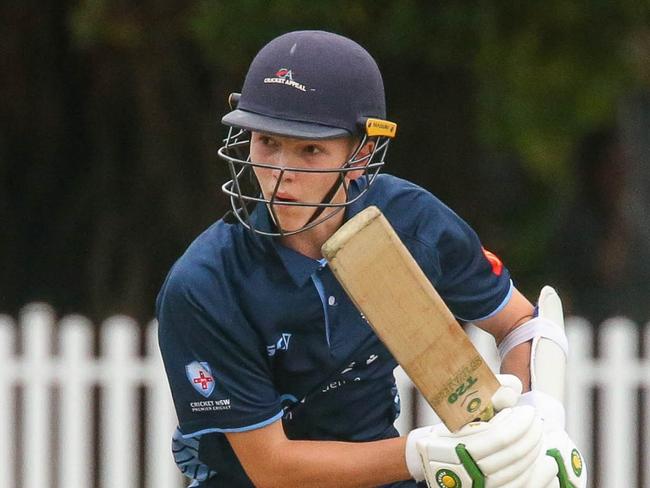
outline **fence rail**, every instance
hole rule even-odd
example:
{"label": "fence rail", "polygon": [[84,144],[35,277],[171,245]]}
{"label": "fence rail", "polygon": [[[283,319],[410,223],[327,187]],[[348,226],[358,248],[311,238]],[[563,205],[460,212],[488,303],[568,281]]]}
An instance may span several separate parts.
{"label": "fence rail", "polygon": [[[70,316],[57,321],[54,312],[48,306],[36,304],[25,307],[16,324],[10,317],[0,316],[0,488],[61,488],[65,487],[132,488],[178,488],[186,485],[173,464],[170,451],[170,436],[176,421],[157,345],[155,321],[143,328],[125,316],[112,317],[96,328],[83,316]],[[643,488],[650,485],[650,463],[644,452],[650,438],[650,410],[646,406],[650,384],[650,361],[638,352],[650,350],[650,325],[642,328],[623,318],[607,320],[600,327],[598,342],[593,337],[594,328],[581,318],[569,318],[567,325],[571,354],[568,368],[567,429],[583,451],[590,466],[591,487],[620,486]],[[401,432],[435,421],[435,415],[413,388],[403,371],[397,369],[396,374],[402,398],[402,415],[395,424]],[[493,369],[499,368],[493,338],[471,326],[468,333]],[[594,355],[593,344],[599,344],[600,354]]]}

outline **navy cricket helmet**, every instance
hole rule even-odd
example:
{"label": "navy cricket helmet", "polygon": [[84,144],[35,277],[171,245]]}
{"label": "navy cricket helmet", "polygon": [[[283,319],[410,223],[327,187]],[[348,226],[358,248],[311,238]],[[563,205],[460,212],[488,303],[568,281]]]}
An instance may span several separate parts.
{"label": "navy cricket helmet", "polygon": [[[276,37],[260,50],[250,65],[241,93],[230,95],[231,111],[222,118],[222,122],[229,127],[229,133],[218,153],[228,164],[232,179],[221,187],[230,198],[233,213],[242,224],[254,231],[267,235],[290,235],[311,228],[337,213],[323,211],[328,208],[336,207],[339,211],[352,202],[332,203],[333,195],[343,186],[347,192],[345,173],[363,168],[370,184],[383,166],[389,142],[396,134],[397,125],[387,120],[383,81],[377,63],[363,47],[346,37],[323,31],[295,31]],[[340,174],[337,181],[321,203],[279,201],[274,194],[264,199],[256,182],[253,170],[256,166],[270,167],[262,162],[252,162],[249,157],[250,132],[310,140],[319,140],[351,137],[359,142],[350,159],[335,169],[321,171]],[[273,211],[274,205],[297,205],[314,207],[314,212],[307,224],[298,229],[286,230],[279,227],[273,232],[257,230],[249,219],[251,208],[258,203],[266,204],[274,221],[278,221]],[[358,154],[370,139],[374,142],[371,152],[363,156]],[[315,171],[298,168],[277,167],[281,171]]]}

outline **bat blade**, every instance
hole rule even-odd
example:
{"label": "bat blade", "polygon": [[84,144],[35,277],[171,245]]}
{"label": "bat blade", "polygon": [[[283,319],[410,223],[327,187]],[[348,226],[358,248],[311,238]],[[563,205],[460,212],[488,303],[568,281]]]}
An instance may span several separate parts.
{"label": "bat blade", "polygon": [[485,420],[494,415],[490,399],[499,386],[498,381],[387,220],[376,207],[368,207],[344,224],[322,247],[323,256],[327,258],[330,268],[357,308],[365,317],[380,339],[384,343],[443,422],[453,432],[477,418]]}

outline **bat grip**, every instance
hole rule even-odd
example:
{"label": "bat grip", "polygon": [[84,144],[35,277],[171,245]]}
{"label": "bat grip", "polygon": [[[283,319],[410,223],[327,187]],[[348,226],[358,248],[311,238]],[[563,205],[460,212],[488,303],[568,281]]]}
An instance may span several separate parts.
{"label": "bat grip", "polygon": [[495,414],[494,406],[493,406],[491,402],[484,408],[484,409],[479,412],[477,418],[473,421],[482,421],[486,422],[493,418]]}

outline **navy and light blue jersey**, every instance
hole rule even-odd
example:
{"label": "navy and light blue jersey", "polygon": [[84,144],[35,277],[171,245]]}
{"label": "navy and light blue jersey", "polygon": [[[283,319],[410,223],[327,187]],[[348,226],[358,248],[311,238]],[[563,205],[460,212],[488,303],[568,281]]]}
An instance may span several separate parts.
{"label": "navy and light blue jersey", "polygon": [[[252,233],[239,224],[219,220],[198,237],[171,269],[158,297],[159,341],[182,433],[184,438],[199,438],[198,455],[213,477],[198,486],[252,486],[223,434],[256,429],[280,420],[289,439],[356,441],[371,441],[399,435],[392,425],[400,411],[393,371],[397,363],[344,293],[324,260],[314,260],[281,245],[278,240]],[[483,249],[477,235],[462,219],[427,191],[398,177],[379,175],[366,193],[346,209],[346,220],[371,204],[379,207],[457,318],[463,321],[479,320],[495,314],[506,304],[513,290],[509,274],[497,259]],[[251,214],[259,225],[271,227],[266,208],[259,206]],[[351,184],[351,198],[359,194],[367,179],[361,178]],[[390,486],[415,486],[414,481]]]}

